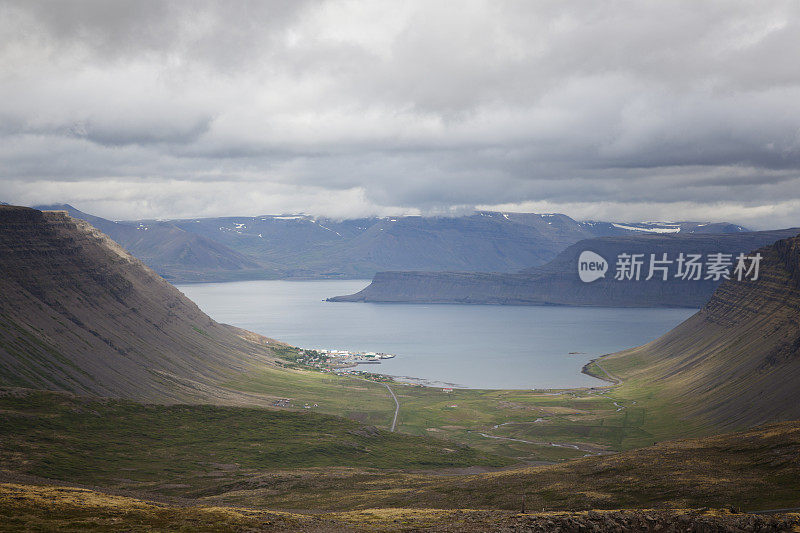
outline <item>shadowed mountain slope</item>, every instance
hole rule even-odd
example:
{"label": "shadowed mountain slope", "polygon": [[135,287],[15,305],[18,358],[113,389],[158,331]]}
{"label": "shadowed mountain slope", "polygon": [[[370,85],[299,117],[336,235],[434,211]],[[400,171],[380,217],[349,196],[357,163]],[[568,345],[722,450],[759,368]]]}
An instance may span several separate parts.
{"label": "shadowed mountain slope", "polygon": [[217,241],[183,229],[170,222],[153,221],[145,225],[133,222],[116,222],[82,212],[67,204],[39,206],[35,209],[65,211],[73,218],[84,220],[107,235],[121,246],[168,280],[195,281],[272,278],[278,275],[270,266],[255,260],[232,249]]}
{"label": "shadowed mountain slope", "polygon": [[85,222],[61,212],[43,212],[27,208],[0,205],[0,384],[160,401],[201,400],[229,401],[230,394],[216,385],[271,359],[270,340],[213,321],[185,296],[102,233]]}
{"label": "shadowed mountain slope", "polygon": [[[356,294],[329,298],[333,301],[541,305],[545,304],[593,306],[644,307],[701,307],[721,282],[703,279],[695,281],[683,280],[670,275],[665,282],[657,276],[645,282],[648,273],[646,263],[639,280],[614,280],[615,261],[619,254],[642,254],[648,259],[652,253],[661,258],[665,252],[673,260],[681,253],[706,255],[717,253],[746,253],[756,248],[799,233],[800,228],[782,230],[713,235],[709,234],[649,235],[603,237],[583,240],[569,247],[547,264],[512,274],[455,272],[378,272],[368,287]],[[594,251],[606,259],[610,267],[604,278],[588,283],[581,282],[578,275],[578,258],[584,250]]]}
{"label": "shadowed mountain slope", "polygon": [[800,390],[800,236],[779,241],[758,251],[764,256],[758,280],[728,281],[723,283],[699,312],[660,338],[644,346],[614,354],[601,359],[602,367],[625,381],[621,392],[648,389],[657,392],[657,397],[669,401],[684,416],[703,420],[715,427],[747,427],[769,421],[800,419],[800,403],[797,397]]}

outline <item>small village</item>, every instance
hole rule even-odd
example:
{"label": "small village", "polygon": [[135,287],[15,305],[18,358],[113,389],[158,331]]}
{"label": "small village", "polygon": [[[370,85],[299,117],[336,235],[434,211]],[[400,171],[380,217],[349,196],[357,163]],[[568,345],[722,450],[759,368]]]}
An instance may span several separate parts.
{"label": "small village", "polygon": [[[380,383],[391,383],[395,381],[391,376],[355,369],[360,364],[379,364],[381,360],[395,358],[394,354],[374,352],[357,352],[346,350],[318,349],[302,349],[288,346],[278,349],[284,359],[313,369],[320,372],[353,376]],[[312,409],[320,406],[316,403],[294,404],[292,398],[279,398],[273,402],[273,407]]]}
{"label": "small village", "polygon": [[[290,368],[299,365],[319,372],[355,376],[372,381],[383,382],[393,382],[394,378],[382,374],[356,369],[361,364],[379,364],[381,360],[395,358],[394,354],[375,352],[359,352],[347,350],[321,349],[303,349],[290,346],[278,346],[273,349],[284,362],[276,361],[277,365]],[[275,404],[279,407],[285,407],[289,405],[281,405]]]}
{"label": "small village", "polygon": [[395,354],[390,354],[374,352],[357,352],[348,350],[320,349],[313,350],[309,349],[298,351],[297,363],[319,368],[326,368],[335,370],[354,367],[361,364],[380,364],[381,360],[394,358]]}
{"label": "small village", "polygon": [[390,354],[374,352],[356,352],[345,350],[329,350],[323,349],[317,351],[328,356],[330,362],[337,361],[347,365],[368,364],[380,364],[381,360],[394,358],[395,354]]}

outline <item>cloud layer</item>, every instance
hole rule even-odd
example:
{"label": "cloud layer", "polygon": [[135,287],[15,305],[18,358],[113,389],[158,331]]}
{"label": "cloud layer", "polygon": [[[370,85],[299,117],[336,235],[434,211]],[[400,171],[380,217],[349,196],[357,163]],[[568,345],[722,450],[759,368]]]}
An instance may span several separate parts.
{"label": "cloud layer", "polygon": [[800,10],[795,2],[456,2],[107,2],[103,1],[43,2],[0,2],[0,200],[28,204],[66,201],[98,214],[119,218],[306,212],[340,217],[395,213],[447,213],[475,206],[562,211],[577,218],[730,220],[759,227],[800,225]]}

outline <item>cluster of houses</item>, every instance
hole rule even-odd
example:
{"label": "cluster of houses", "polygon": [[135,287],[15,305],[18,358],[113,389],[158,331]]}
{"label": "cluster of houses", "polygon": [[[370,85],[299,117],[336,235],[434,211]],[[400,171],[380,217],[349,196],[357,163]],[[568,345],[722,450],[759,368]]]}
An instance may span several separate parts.
{"label": "cluster of houses", "polygon": [[351,368],[344,369],[338,369],[333,371],[340,376],[355,376],[378,382],[393,382],[394,380],[391,376],[359,370],[355,370]]}
{"label": "cluster of houses", "polygon": [[395,354],[390,354],[374,352],[355,352],[347,350],[335,350],[321,349],[316,351],[328,356],[330,362],[339,363],[347,365],[356,364],[379,364],[382,359],[387,359],[394,358]]}
{"label": "cluster of houses", "polygon": [[[381,360],[395,358],[394,354],[375,352],[358,352],[346,350],[322,349],[303,349],[297,351],[295,362],[323,373],[334,373],[338,375],[354,375],[374,381],[384,382],[393,381],[391,377],[355,369],[362,364],[379,364]],[[279,407],[289,407],[288,400],[280,400],[274,404]],[[309,409],[310,406],[303,406]]]}
{"label": "cluster of houses", "polygon": [[[282,407],[289,408],[295,406],[291,403],[291,399],[287,398],[279,399],[272,404],[277,407]],[[302,408],[309,409],[318,407],[318,403],[311,404],[306,402]]]}

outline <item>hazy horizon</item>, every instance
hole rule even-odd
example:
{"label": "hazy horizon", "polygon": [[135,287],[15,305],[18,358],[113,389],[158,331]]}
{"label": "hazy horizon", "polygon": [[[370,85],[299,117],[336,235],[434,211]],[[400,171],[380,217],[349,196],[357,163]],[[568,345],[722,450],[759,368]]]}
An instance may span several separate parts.
{"label": "hazy horizon", "polygon": [[[55,203],[33,205],[25,207],[43,208],[61,205],[66,205],[84,213],[117,222],[121,222],[149,220],[157,221],[186,220],[210,218],[236,218],[243,217],[247,218],[270,217],[298,217],[325,218],[338,221],[353,220],[364,218],[427,217],[455,218],[474,215],[483,212],[547,215],[563,215],[571,218],[579,223],[586,222],[603,222],[649,224],[706,223],[710,220],[631,220],[620,218],[605,220],[575,218],[566,213],[519,211],[507,210],[501,211],[486,209],[463,210],[459,212],[416,214],[367,215],[360,217],[334,217],[318,216],[310,213],[296,212],[245,214],[230,213],[212,217],[204,216],[122,218],[90,212],[79,207],[68,203]],[[719,222],[727,222],[741,226],[748,230],[758,230],[783,229],[778,227],[754,228],[745,226],[734,220],[725,220]]]}

